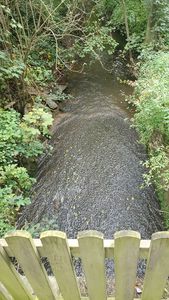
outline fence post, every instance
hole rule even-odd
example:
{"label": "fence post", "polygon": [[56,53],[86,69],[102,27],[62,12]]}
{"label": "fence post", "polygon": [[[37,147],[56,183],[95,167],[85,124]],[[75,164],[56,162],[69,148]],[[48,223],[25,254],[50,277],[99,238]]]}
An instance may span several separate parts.
{"label": "fence post", "polygon": [[134,296],[136,279],[137,265],[139,254],[140,238],[141,238],[139,233],[134,231],[120,231],[114,234],[115,242],[114,256],[115,266],[115,295],[116,300],[133,300]]}
{"label": "fence post", "polygon": [[[11,295],[14,299],[21,300],[33,300],[34,297],[32,296],[24,285],[19,275],[15,269],[6,253],[0,245],[0,281]],[[1,297],[2,299],[2,294]]]}
{"label": "fence post", "polygon": [[66,234],[62,232],[58,231],[46,231],[41,234],[41,240],[45,251],[57,281],[59,288],[64,299],[65,300],[80,300],[80,294],[79,289],[77,283],[76,276],[74,270],[73,263],[71,257],[70,250],[68,246]]}
{"label": "fence post", "polygon": [[82,264],[84,269],[89,297],[90,300],[107,300],[106,293],[105,268],[105,252],[103,242],[103,234],[99,232],[95,231],[83,231],[85,232],[80,232],[78,235],[78,239],[80,250],[80,256],[82,259]]}
{"label": "fence post", "polygon": [[169,272],[169,232],[157,232],[152,235],[152,236],[149,253],[147,264],[146,272],[144,282],[143,289],[142,300],[160,300],[162,297]]}
{"label": "fence post", "polygon": [[44,268],[37,250],[35,246],[34,245],[33,240],[31,236],[28,232],[24,231],[16,231],[14,232],[6,235],[5,238],[12,252],[21,266],[28,280],[31,285],[34,292],[38,298],[40,300],[52,300],[56,299],[51,285],[49,281],[49,279]]}

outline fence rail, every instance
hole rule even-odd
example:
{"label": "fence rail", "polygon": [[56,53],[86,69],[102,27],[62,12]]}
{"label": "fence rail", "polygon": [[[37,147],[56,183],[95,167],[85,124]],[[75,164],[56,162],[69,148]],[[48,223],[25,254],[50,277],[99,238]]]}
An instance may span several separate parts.
{"label": "fence rail", "polygon": [[[158,300],[162,299],[167,279],[169,275],[169,232],[158,232],[153,234],[151,240],[141,240],[140,233],[133,231],[120,231],[114,234],[114,240],[105,240],[101,232],[91,231],[80,232],[76,239],[67,239],[66,234],[58,231],[47,231],[42,233],[39,239],[33,239],[29,233],[25,231],[16,231],[5,236],[4,239],[0,239],[0,300],[95,300],[133,300],[135,296],[135,287],[136,281],[137,265],[139,258],[147,259],[147,264],[141,297],[142,300]],[[107,296],[105,269],[105,258],[113,259],[115,267],[115,298]],[[74,269],[73,257],[81,257],[87,288],[87,297],[82,297],[77,276]],[[47,258],[52,270],[52,275],[49,276],[45,270],[42,258]],[[11,259],[15,257],[15,266]]]}

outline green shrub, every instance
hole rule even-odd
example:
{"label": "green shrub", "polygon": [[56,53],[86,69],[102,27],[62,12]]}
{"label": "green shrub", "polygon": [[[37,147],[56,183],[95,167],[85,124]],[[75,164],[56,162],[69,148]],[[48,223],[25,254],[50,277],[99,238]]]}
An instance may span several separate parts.
{"label": "green shrub", "polygon": [[118,44],[115,40],[111,35],[112,29],[111,27],[101,26],[100,25],[98,21],[95,21],[88,25],[85,29],[85,36],[75,43],[74,48],[75,54],[80,56],[79,57],[83,58],[87,55],[96,60],[101,60],[101,54],[105,52],[109,55],[113,54]]}
{"label": "green shrub", "polygon": [[165,146],[169,141],[169,88],[168,84],[169,72],[169,53],[160,52],[150,56],[145,63],[142,65],[139,78],[136,84],[134,102],[136,106],[137,110],[134,119],[136,126],[140,133],[141,141],[146,144],[151,142],[152,138],[157,135],[162,141]]}
{"label": "green shrub", "polygon": [[15,218],[20,207],[30,203],[29,193],[33,183],[35,182],[35,179],[31,178],[26,168],[20,165],[24,159],[34,159],[44,151],[44,146],[41,140],[42,136],[49,135],[49,127],[52,123],[52,118],[51,114],[46,112],[41,108],[33,108],[33,110],[21,118],[20,114],[13,110],[0,110],[0,188],[0,235],[2,235],[8,230],[12,228],[15,224]]}
{"label": "green shrub", "polygon": [[169,53],[163,52],[148,52],[145,50],[141,56],[144,60],[141,67],[139,78],[136,83],[135,93],[131,100],[134,104],[136,108],[136,112],[133,119],[134,125],[139,133],[141,142],[147,147],[148,153],[148,159],[144,162],[142,162],[147,171],[143,176],[146,185],[148,186],[153,184],[155,186],[164,218],[165,227],[169,229],[169,205],[166,195],[169,189]]}
{"label": "green shrub", "polygon": [[11,59],[7,52],[3,51],[0,51],[0,88],[3,89],[1,88],[5,89],[6,87],[6,82],[14,78],[17,79],[21,78],[20,77],[23,73],[25,68],[25,64],[20,60],[19,60],[16,58]]}
{"label": "green shrub", "polygon": [[[144,56],[145,62],[143,62],[140,72],[139,78],[136,84],[135,93],[131,101],[133,101],[136,107],[136,112],[133,119],[134,125],[138,131],[140,136],[141,142],[147,146],[149,157],[147,161],[142,164],[147,168],[147,172],[144,176],[146,185],[154,184],[159,195],[164,194],[164,191],[169,191],[169,83],[169,53],[163,52],[154,53],[155,52],[144,55]],[[166,224],[168,224],[168,216],[166,213]],[[167,206],[162,203],[162,207]]]}

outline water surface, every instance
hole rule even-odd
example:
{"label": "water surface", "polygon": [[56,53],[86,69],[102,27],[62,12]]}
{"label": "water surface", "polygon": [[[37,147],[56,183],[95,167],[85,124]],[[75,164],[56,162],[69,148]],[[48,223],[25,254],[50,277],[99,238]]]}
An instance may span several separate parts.
{"label": "water surface", "polygon": [[71,238],[75,237],[78,231],[89,229],[95,229],[103,232],[107,238],[112,238],[114,232],[118,230],[129,229],[140,231],[143,238],[149,238],[152,233],[162,229],[162,221],[159,211],[159,205],[153,188],[140,189],[143,182],[142,176],[145,171],[139,162],[146,159],[145,148],[138,143],[138,137],[135,130],[131,128],[130,118],[132,113],[127,109],[126,95],[132,94],[132,89],[128,86],[119,82],[114,74],[110,74],[103,70],[99,64],[95,64],[84,74],[71,74],[69,81],[69,88],[74,97],[74,101],[66,104],[64,110],[68,112],[55,125],[51,142],[53,149],[51,155],[47,155],[40,160],[37,172],[37,183],[33,189],[32,203],[23,213],[20,222],[27,221],[33,223],[43,223],[44,218],[50,221],[52,227],[65,231]]}

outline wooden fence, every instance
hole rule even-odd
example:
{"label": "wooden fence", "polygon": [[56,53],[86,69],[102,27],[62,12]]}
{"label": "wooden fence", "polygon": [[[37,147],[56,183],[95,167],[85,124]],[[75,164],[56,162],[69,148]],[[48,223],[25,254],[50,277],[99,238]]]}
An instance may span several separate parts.
{"label": "wooden fence", "polygon": [[[162,299],[167,280],[169,273],[169,232],[160,232],[153,234],[151,240],[141,240],[139,232],[131,231],[122,231],[115,233],[114,240],[105,240],[100,232],[92,231],[87,231],[79,233],[77,239],[67,239],[65,233],[57,231],[48,231],[42,233],[40,239],[33,239],[29,233],[24,231],[16,231],[5,236],[5,238],[0,240],[0,300],[6,300],[10,299],[19,300],[76,300],[107,300],[105,299],[114,300],[113,296],[108,298],[106,288],[105,263],[105,258],[109,258],[114,260],[115,268],[115,300],[133,300],[135,296],[135,287],[136,281],[137,265],[139,258],[147,259],[147,265],[141,297],[142,300],[158,300]],[[82,298],[77,277],[73,265],[72,257],[81,257],[86,280],[87,288],[87,296]],[[48,276],[46,271],[42,262],[42,257],[48,260],[53,272],[53,276]],[[11,257],[15,257],[18,263],[12,263]],[[23,272],[19,271],[21,266]]]}

